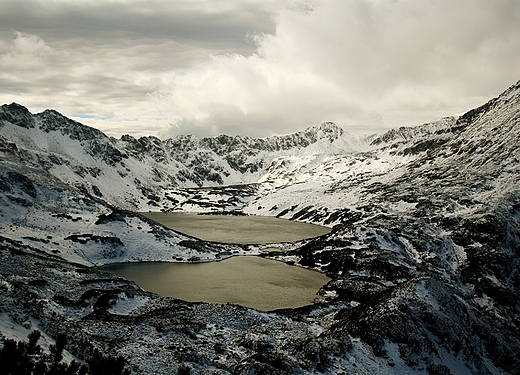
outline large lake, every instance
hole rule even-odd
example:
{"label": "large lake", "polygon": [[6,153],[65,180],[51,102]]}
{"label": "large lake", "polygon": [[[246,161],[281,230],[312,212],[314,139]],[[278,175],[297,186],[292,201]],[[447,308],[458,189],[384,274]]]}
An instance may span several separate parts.
{"label": "large lake", "polygon": [[286,242],[293,242],[304,239],[315,237],[329,233],[331,229],[326,227],[271,217],[250,215],[246,216],[220,215],[212,215],[178,212],[147,212],[141,214],[174,230],[206,241],[210,241],[234,244],[262,244]]}
{"label": "large lake", "polygon": [[286,308],[294,308],[304,306],[312,303],[320,287],[331,280],[323,274],[299,267],[291,266],[281,262],[253,256],[237,256],[219,262],[199,263],[169,263],[159,262],[137,263],[122,263],[101,267],[101,270],[110,272],[136,282],[141,288],[158,294],[164,297],[172,297],[192,302],[225,303],[230,302],[264,311]]}
{"label": "large lake", "polygon": [[[316,297],[320,287],[328,282],[329,278],[318,272],[255,256],[239,256],[217,262],[201,263],[168,263],[164,262],[122,263],[105,266],[101,269],[134,281],[142,288],[165,297],[172,297],[192,302],[226,303],[230,302],[264,311],[286,308],[294,308],[311,304]],[[150,212],[143,215],[170,228],[203,240],[234,244],[263,244],[289,242],[315,237],[330,232],[329,228],[270,217],[248,216],[208,215],[192,213],[172,213]]]}

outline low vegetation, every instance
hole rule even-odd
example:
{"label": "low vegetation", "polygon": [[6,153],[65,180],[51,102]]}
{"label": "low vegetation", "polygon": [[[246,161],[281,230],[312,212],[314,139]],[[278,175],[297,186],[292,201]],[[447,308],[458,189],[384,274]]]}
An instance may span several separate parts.
{"label": "low vegetation", "polygon": [[40,331],[34,330],[28,336],[28,342],[9,339],[4,339],[2,348],[0,351],[0,375],[43,375],[47,374],[52,375],[130,375],[130,370],[125,367],[125,363],[122,357],[110,356],[106,356],[95,350],[91,357],[85,365],[74,360],[69,363],[63,362],[63,352],[66,341],[66,337],[60,334],[57,336],[56,343],[49,346],[49,353],[46,353],[38,343],[41,336]]}

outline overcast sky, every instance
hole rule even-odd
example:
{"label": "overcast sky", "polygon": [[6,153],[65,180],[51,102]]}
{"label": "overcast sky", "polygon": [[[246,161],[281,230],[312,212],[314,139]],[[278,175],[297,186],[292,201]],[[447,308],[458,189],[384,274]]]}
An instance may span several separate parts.
{"label": "overcast sky", "polygon": [[119,0],[0,0],[0,104],[17,102],[36,112],[51,108],[88,125],[95,126],[109,135],[154,135],[164,138],[179,134],[210,136],[218,134],[265,136],[290,133],[324,121],[333,121],[352,134],[368,134],[402,126],[413,126],[469,110],[496,96],[520,79],[520,0]]}

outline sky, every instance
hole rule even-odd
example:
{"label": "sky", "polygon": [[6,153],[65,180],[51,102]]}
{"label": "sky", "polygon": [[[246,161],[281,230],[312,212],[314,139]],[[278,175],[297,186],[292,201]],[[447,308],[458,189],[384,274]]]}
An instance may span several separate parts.
{"label": "sky", "polygon": [[0,0],[0,104],[18,102],[34,113],[53,108],[65,115],[117,138],[126,133],[136,137],[152,135],[165,139],[180,134],[193,134],[201,137],[222,134],[262,137],[299,131],[326,121],[332,121],[351,134],[371,134],[402,126],[414,126],[465,112],[496,96],[520,79],[520,0],[164,0]]}

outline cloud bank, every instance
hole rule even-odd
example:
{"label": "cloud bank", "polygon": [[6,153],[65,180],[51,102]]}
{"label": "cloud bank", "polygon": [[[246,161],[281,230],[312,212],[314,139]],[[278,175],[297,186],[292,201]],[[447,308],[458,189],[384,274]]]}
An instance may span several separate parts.
{"label": "cloud bank", "polygon": [[173,122],[172,132],[184,133],[195,127],[216,133],[220,132],[237,133],[250,126],[246,131],[257,134],[276,133],[281,129],[294,131],[325,120],[335,121],[352,132],[370,132],[384,128],[417,124],[469,109],[495,95],[520,78],[518,64],[520,53],[519,3],[512,1],[436,1],[422,0],[406,1],[326,0],[318,3],[310,13],[282,11],[276,17],[276,33],[257,37],[257,52],[250,56],[235,55],[217,56],[203,65],[184,74],[172,76],[170,91],[155,93],[156,99],[168,108],[162,109]]}
{"label": "cloud bank", "polygon": [[116,136],[123,134],[172,136],[178,134],[212,135],[225,133],[263,136],[293,132],[324,121],[333,121],[353,133],[372,133],[394,127],[417,125],[478,106],[520,79],[520,2],[513,0],[437,0],[338,0],[269,2],[252,0],[241,2],[223,1],[88,1],[78,2],[62,0],[50,4],[28,1],[33,7],[14,6],[20,2],[0,0],[0,102],[16,101],[35,109],[52,107]]}

